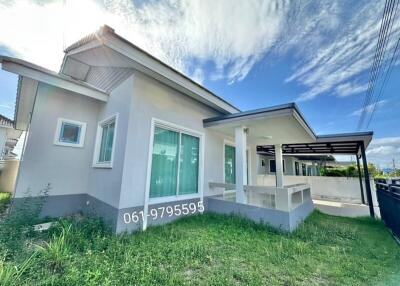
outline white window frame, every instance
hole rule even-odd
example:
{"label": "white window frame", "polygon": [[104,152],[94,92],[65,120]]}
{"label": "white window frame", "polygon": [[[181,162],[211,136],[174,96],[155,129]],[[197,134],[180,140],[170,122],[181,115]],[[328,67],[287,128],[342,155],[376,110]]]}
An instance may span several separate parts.
{"label": "white window frame", "polygon": [[[200,198],[202,200],[203,196],[204,166],[204,133],[182,126],[173,123],[158,119],[152,117],[151,126],[151,130],[150,134],[148,159],[147,168],[147,172],[145,196],[145,206],[148,205],[170,202]],[[198,192],[193,194],[187,194],[181,195],[177,194],[172,196],[168,196],[155,198],[150,198],[150,186],[152,163],[152,158],[154,137],[154,133],[155,127],[158,127],[173,131],[187,134],[199,138],[199,163],[198,186]]]}
{"label": "white window frame", "polygon": [[[94,154],[93,159],[93,167],[96,168],[111,168],[113,167],[114,155],[116,146],[116,141],[118,126],[118,120],[119,114],[117,113],[115,114],[110,116],[98,122],[97,128],[96,139]],[[108,162],[99,162],[99,156],[101,145],[102,135],[103,129],[102,125],[113,120],[114,120],[115,123],[114,132],[113,142],[111,154],[111,160]]]}
{"label": "white window frame", "polygon": [[[235,148],[236,151],[236,145],[234,141],[226,139],[224,139],[223,142],[222,157],[222,161],[223,181],[225,184],[225,146],[227,145]],[[248,167],[247,165],[248,172],[247,185],[251,185],[252,172],[251,171],[251,147],[247,145],[246,148],[247,153],[248,151],[248,163],[247,161]],[[235,169],[236,171],[236,167],[235,165]]]}
{"label": "white window frame", "polygon": [[[57,123],[57,125],[54,138],[54,145],[69,147],[81,148],[85,145],[84,144],[86,129],[86,123],[84,122],[62,118],[58,118]],[[60,141],[61,130],[63,123],[71,124],[74,125],[78,125],[80,126],[80,130],[79,139],[77,143],[73,143],[65,142]]]}

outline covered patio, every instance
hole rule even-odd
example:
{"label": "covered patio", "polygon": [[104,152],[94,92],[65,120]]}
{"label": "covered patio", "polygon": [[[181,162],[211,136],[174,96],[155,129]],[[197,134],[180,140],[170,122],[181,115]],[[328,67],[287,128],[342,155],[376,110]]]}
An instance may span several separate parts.
{"label": "covered patio", "polygon": [[[360,173],[360,188],[362,185],[359,158],[362,158],[367,198],[370,208],[370,215],[374,215],[365,150],[372,138],[372,132],[317,136],[306,121],[295,104],[293,103],[273,107],[217,117],[204,120],[204,127],[232,139],[231,144],[234,149],[234,181],[227,180],[227,165],[225,157],[224,182],[209,182],[209,189],[222,190],[219,195],[208,197],[206,203],[209,210],[221,213],[235,213],[249,218],[255,221],[262,221],[286,231],[293,231],[314,209],[311,197],[312,190],[308,184],[285,184],[283,155],[292,154],[300,155],[317,154],[336,154],[357,155],[358,169]],[[258,183],[257,176],[257,170],[259,163],[258,154],[265,154],[275,157],[275,186],[268,186]],[[363,189],[361,193],[364,201]]]}

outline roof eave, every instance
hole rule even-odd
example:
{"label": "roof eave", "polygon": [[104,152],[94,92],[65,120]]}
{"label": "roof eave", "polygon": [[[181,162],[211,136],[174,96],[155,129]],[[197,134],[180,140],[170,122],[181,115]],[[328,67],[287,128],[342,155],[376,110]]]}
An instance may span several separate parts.
{"label": "roof eave", "polygon": [[[104,45],[129,58],[146,68],[149,69],[186,90],[187,95],[196,94],[202,98],[203,98],[206,103],[209,102],[210,107],[214,108],[222,113],[229,114],[240,112],[240,110],[231,104],[215,94],[203,86],[158,59],[119,35],[111,28],[105,25],[98,31],[89,35],[65,49],[65,54],[62,66],[61,67],[61,72],[68,56],[87,50],[100,45]],[[139,53],[142,58],[141,60],[134,56],[132,51]]]}
{"label": "roof eave", "polygon": [[82,82],[77,81],[66,77],[61,76],[56,73],[22,60],[17,59],[9,57],[0,56],[0,63],[2,63],[2,69],[22,76],[30,78],[34,80],[58,87],[80,94],[105,102],[109,101],[108,100],[108,94],[105,92]]}

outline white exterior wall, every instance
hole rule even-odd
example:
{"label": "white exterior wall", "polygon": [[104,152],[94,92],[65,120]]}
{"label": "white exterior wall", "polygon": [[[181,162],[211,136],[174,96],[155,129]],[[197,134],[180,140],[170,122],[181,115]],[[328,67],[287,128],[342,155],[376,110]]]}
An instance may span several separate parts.
{"label": "white exterior wall", "polygon": [[[269,163],[270,160],[275,160],[275,157],[271,156],[260,155],[256,155],[260,158],[258,158],[257,170],[257,174],[261,175],[266,174],[275,174],[275,172],[270,172],[270,168]],[[283,159],[285,162],[285,169],[284,174],[287,175],[295,175],[295,169],[294,162],[296,161],[294,157],[284,156],[283,155]],[[262,158],[265,162],[265,166],[261,166],[261,162]]]}
{"label": "white exterior wall", "polygon": [[[114,153],[112,168],[101,168],[93,167],[93,154],[91,159],[89,168],[90,172],[88,194],[116,208],[120,207],[119,206],[120,191],[122,182],[122,176],[124,168],[124,164],[126,157],[126,149],[131,149],[133,147],[130,146],[126,148],[127,135],[131,128],[130,123],[130,112],[132,112],[132,105],[134,78],[132,75],[111,92],[108,102],[100,108],[96,124],[96,132],[98,123],[99,122],[118,113],[118,121],[116,127]],[[132,172],[131,176],[135,176]]]}
{"label": "white exterior wall", "polygon": [[[38,194],[49,183],[51,187],[49,195],[81,194],[87,193],[89,173],[92,160],[93,147],[97,122],[97,116],[100,105],[99,102],[71,92],[44,84],[39,84],[37,94],[33,115],[29,132],[25,151],[20,166],[15,197],[24,197],[28,189],[32,195]],[[80,148],[54,145],[54,141],[58,117],[84,122],[87,124],[84,146]]]}
{"label": "white exterior wall", "polygon": [[149,144],[151,136],[151,123],[153,118],[172,123],[204,134],[204,194],[208,194],[208,181],[215,181],[222,182],[223,178],[222,168],[223,162],[223,137],[213,132],[203,128],[203,119],[219,115],[219,113],[208,107],[156,81],[138,72],[134,74],[133,93],[133,98],[129,120],[129,127],[127,138],[124,167],[121,189],[119,208],[133,207],[143,205],[146,185],[149,149]]}
{"label": "white exterior wall", "polygon": [[7,129],[3,127],[0,127],[0,159],[1,161],[2,157],[5,146],[7,139]]}

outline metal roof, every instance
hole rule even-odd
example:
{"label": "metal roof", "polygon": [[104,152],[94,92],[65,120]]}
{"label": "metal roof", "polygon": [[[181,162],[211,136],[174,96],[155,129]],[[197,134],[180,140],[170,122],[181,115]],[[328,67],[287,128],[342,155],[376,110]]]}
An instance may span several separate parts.
{"label": "metal roof", "polygon": [[104,24],[99,30],[86,36],[69,46],[63,52],[68,53],[78,48],[95,40],[101,41],[101,37],[107,34],[113,36],[137,50],[144,54],[148,57],[156,61],[173,72],[183,77],[184,79],[189,81],[223,102],[228,105],[232,108],[239,112],[241,110],[230,103],[209,90],[203,86],[172,67],[166,64],[157,58],[147,52],[126,39],[116,33],[114,29]]}
{"label": "metal roof", "polygon": [[[337,142],[321,142],[309,143],[287,144],[282,144],[282,154],[290,154],[294,155],[299,154],[305,155],[306,154],[334,154],[353,155],[358,154],[361,145],[364,141],[341,141]],[[267,145],[263,146],[257,146],[257,152],[262,154],[271,155],[275,155],[275,149],[273,145]]]}
{"label": "metal roof", "polygon": [[0,55],[0,63],[7,62],[9,62],[17,64],[39,72],[65,80],[75,84],[80,85],[85,87],[108,95],[109,94],[105,91],[86,82],[74,79],[74,78],[49,70],[45,68],[29,62],[16,58],[5,56]]}
{"label": "metal roof", "polygon": [[0,126],[11,127],[13,127],[14,121],[8,118],[3,115],[0,114]]}
{"label": "metal roof", "polygon": [[262,115],[282,110],[292,110],[297,113],[314,136],[316,135],[313,130],[306,120],[296,104],[292,102],[290,103],[263,108],[236,113],[209,118],[203,120],[203,123],[206,127],[218,124],[218,123],[236,119],[244,119],[252,117],[258,115],[262,116]]}

